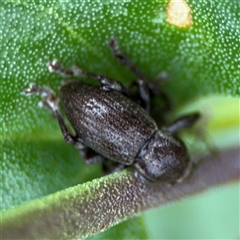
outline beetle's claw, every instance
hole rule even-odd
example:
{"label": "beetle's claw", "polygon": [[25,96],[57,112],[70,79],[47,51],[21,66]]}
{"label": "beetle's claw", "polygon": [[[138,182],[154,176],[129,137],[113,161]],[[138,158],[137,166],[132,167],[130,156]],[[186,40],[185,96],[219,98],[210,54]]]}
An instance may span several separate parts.
{"label": "beetle's claw", "polygon": [[72,75],[74,75],[72,71],[73,70],[68,70],[63,67],[62,66],[58,60],[54,59],[53,61],[49,61],[47,62],[47,66],[50,72],[55,72],[59,74],[64,77],[74,76]]}
{"label": "beetle's claw", "polygon": [[41,96],[42,100],[39,105],[40,107],[44,107],[43,106],[51,110],[51,111],[55,111],[57,109],[58,105],[58,100],[53,90],[47,87],[40,87],[34,83],[30,83],[29,86],[29,88],[22,91],[22,95],[23,94],[28,96],[32,94],[37,94]]}
{"label": "beetle's claw", "polygon": [[30,95],[36,93],[40,92],[39,91],[39,87],[34,83],[30,83],[29,86],[29,88],[27,89],[22,90],[22,92],[21,93],[25,95]]}

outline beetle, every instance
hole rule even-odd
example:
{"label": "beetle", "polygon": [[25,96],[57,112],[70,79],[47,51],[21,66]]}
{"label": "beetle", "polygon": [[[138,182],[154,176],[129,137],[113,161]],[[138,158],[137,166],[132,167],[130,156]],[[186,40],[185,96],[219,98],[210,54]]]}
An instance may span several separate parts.
{"label": "beetle", "polygon": [[66,126],[59,108],[59,101],[56,97],[55,93],[49,88],[44,88],[40,87],[35,84],[31,84],[29,89],[23,90],[26,95],[34,93],[41,95],[43,105],[50,109],[58,122],[62,133],[66,142],[74,146],[80,153],[85,158],[86,162],[103,162],[107,159],[117,163],[116,169],[120,169],[127,166],[134,166],[138,173],[146,179],[150,181],[174,182],[181,181],[189,175],[192,166],[186,146],[180,138],[176,134],[179,129],[191,127],[200,117],[200,113],[194,113],[182,117],[174,122],[159,129],[155,121],[149,114],[150,108],[150,93],[153,85],[131,62],[125,53],[121,52],[118,47],[117,40],[114,38],[110,41],[109,46],[114,56],[133,71],[137,78],[137,84],[139,88],[140,103],[135,102],[131,98],[128,90],[119,82],[108,77],[87,72],[76,66],[74,66],[69,70],[64,69],[58,61],[49,62],[48,66],[51,71],[57,72],[65,76],[87,76],[99,82],[100,86],[90,85],[77,80],[71,80],[67,81],[61,86],[60,93],[60,101],[63,106],[65,113],[75,132],[73,136]]}

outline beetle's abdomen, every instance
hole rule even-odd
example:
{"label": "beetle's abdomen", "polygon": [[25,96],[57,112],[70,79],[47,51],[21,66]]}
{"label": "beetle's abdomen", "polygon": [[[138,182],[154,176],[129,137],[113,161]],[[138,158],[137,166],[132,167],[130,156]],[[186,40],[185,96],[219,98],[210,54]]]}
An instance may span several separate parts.
{"label": "beetle's abdomen", "polygon": [[133,162],[139,150],[157,129],[156,123],[145,110],[119,92],[110,90],[108,91],[103,90],[99,87],[84,84],[79,81],[69,81],[61,87],[60,98],[66,112],[68,118],[77,135],[83,140],[85,145],[93,149],[109,159],[120,162],[127,165]]}

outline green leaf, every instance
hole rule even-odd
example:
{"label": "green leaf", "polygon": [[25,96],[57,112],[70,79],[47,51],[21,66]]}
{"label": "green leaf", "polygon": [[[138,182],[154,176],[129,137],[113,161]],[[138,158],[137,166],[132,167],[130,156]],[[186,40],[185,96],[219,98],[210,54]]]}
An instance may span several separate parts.
{"label": "green leaf", "polygon": [[[114,34],[117,38],[121,49],[127,53],[133,62],[152,80],[160,72],[165,71],[171,74],[171,81],[164,84],[164,89],[169,95],[175,108],[182,108],[195,100],[214,95],[239,97],[239,51],[240,47],[239,30],[239,16],[240,8],[238,0],[209,0],[187,1],[192,17],[192,26],[186,27],[175,26],[167,21],[167,7],[169,1],[157,0],[130,0],[113,1],[109,0],[81,1],[43,1],[15,1],[1,1],[0,6],[0,44],[1,48],[0,63],[0,76],[1,80],[0,93],[1,113],[0,117],[1,127],[0,135],[2,150],[1,192],[2,199],[1,210],[6,210],[30,201],[101,176],[100,166],[86,166],[80,158],[75,149],[64,142],[57,124],[47,111],[37,107],[38,99],[34,97],[28,98],[20,94],[21,90],[27,87],[30,82],[35,82],[39,85],[48,85],[58,92],[63,79],[55,74],[49,73],[45,65],[47,61],[57,58],[65,66],[76,64],[87,70],[106,75],[126,83],[134,81],[134,76],[113,58],[107,46],[107,42]],[[214,116],[224,116],[225,123],[221,123],[221,117],[215,118],[211,134],[217,133],[215,126],[220,126],[220,134],[226,134],[227,129],[235,129],[239,123],[236,108],[238,102],[234,101],[227,109],[223,109],[218,101],[218,111]],[[227,138],[223,144],[227,146],[232,145],[232,140]],[[237,137],[237,132],[233,130],[233,136]],[[233,121],[228,121],[229,115]]]}

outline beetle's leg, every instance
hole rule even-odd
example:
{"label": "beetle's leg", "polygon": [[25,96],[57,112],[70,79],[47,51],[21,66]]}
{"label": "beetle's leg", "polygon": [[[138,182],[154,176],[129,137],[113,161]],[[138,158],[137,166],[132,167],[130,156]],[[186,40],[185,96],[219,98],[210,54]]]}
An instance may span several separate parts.
{"label": "beetle's leg", "polygon": [[137,77],[138,78],[143,80],[147,82],[149,82],[148,80],[142,72],[130,61],[126,54],[120,51],[119,48],[117,41],[115,37],[114,37],[110,40],[109,44],[110,50],[111,50],[113,55],[123,64],[129,68]]}
{"label": "beetle's leg", "polygon": [[141,106],[149,112],[150,107],[150,103],[149,86],[148,87],[149,82],[147,78],[145,76],[129,59],[126,54],[120,51],[118,46],[116,38],[112,38],[110,42],[109,41],[109,46],[113,54],[119,61],[130,69],[136,76],[138,80],[137,81],[137,86],[138,84],[140,98]]}
{"label": "beetle's leg", "polygon": [[80,153],[81,156],[87,164],[100,163],[102,164],[102,171],[103,175],[107,175],[118,171],[122,170],[125,166],[120,163],[112,161],[108,159],[107,159],[101,155],[90,148],[86,147],[86,148],[81,150]]}
{"label": "beetle's leg", "polygon": [[100,75],[85,71],[77,66],[76,65],[72,66],[70,70],[68,70],[62,67],[60,63],[56,60],[55,60],[51,62],[48,62],[48,67],[51,72],[56,72],[65,77],[72,76],[77,77],[81,76],[85,76],[93,79],[98,81],[100,83],[103,90],[110,90],[119,91],[125,93],[126,93],[126,91],[123,85],[119,82],[102,75]]}
{"label": "beetle's leg", "polygon": [[87,164],[101,163],[102,165],[102,171],[103,175],[107,175],[118,171],[122,170],[125,166],[117,162],[114,162],[108,159],[107,159],[101,155],[90,148],[86,147],[86,148],[81,150],[80,153],[81,156]]}
{"label": "beetle's leg", "polygon": [[126,166],[118,162],[115,162],[108,159],[106,159],[103,161],[102,168],[103,174],[106,175],[116,172],[117,172],[125,168]]}
{"label": "beetle's leg", "polygon": [[140,78],[146,82],[149,89],[150,90],[151,90],[154,95],[159,94],[159,93],[158,89],[156,92],[156,85],[159,85],[168,80],[169,80],[169,74],[165,72],[161,72],[156,78],[154,83],[151,82],[129,59],[127,55],[123,52],[120,51],[119,48],[117,40],[114,36],[110,41],[109,43],[109,47],[112,53],[119,61],[120,62],[131,70],[139,80]]}
{"label": "beetle's leg", "polygon": [[82,144],[82,140],[76,136],[73,136],[67,128],[66,126],[59,110],[58,101],[55,94],[51,89],[46,87],[44,88],[40,87],[33,83],[32,83],[28,89],[22,91],[25,95],[36,94],[40,95],[42,97],[42,101],[41,104],[50,110],[57,120],[59,125],[65,141],[70,144],[75,146],[79,151],[86,147]]}
{"label": "beetle's leg", "polygon": [[[164,111],[166,112],[170,110],[171,108],[171,104],[167,96],[161,89],[160,85],[164,82],[169,80],[170,79],[170,75],[169,74],[165,72],[161,72],[152,83],[132,62],[131,62],[126,54],[120,51],[118,45],[117,40],[114,36],[109,42],[109,46],[113,54],[118,60],[132,71],[140,81],[145,82],[143,87],[143,83],[139,84],[138,82],[139,87],[140,97],[142,98],[141,102],[143,102],[143,106],[149,106],[150,104],[150,99],[149,95],[151,95],[155,96],[159,94],[160,94],[165,104]],[[146,91],[148,91],[148,96],[146,99]]]}
{"label": "beetle's leg", "polygon": [[101,155],[90,148],[87,147],[85,148],[81,150],[80,149],[80,154],[83,159],[84,159],[87,164],[97,163],[101,163],[103,162],[105,158]]}
{"label": "beetle's leg", "polygon": [[50,72],[55,72],[59,74],[64,77],[68,77],[75,76],[76,73],[73,72],[72,69],[65,69],[55,58],[55,60],[47,62],[47,66]]}
{"label": "beetle's leg", "polygon": [[119,82],[109,78],[105,76],[93,74],[89,73],[87,76],[91,77],[91,78],[96,80],[99,81],[103,90],[112,90],[121,92],[126,93],[126,91],[123,85]]}
{"label": "beetle's leg", "polygon": [[141,106],[148,112],[150,111],[150,98],[149,89],[146,81],[141,79],[138,79],[137,82],[139,90],[140,102]]}
{"label": "beetle's leg", "polygon": [[169,133],[173,133],[183,128],[188,128],[193,126],[198,119],[199,121],[200,115],[201,114],[197,112],[195,113],[194,113],[187,115],[181,117],[175,121],[170,125],[166,127],[163,127],[163,130],[169,132]]}
{"label": "beetle's leg", "polygon": [[170,101],[165,93],[161,90],[160,86],[161,84],[169,79],[169,75],[165,72],[160,73],[156,78],[154,82],[149,81],[149,79],[131,62],[126,54],[120,51],[119,48],[117,41],[115,37],[114,37],[110,40],[109,44],[110,50],[111,48],[112,53],[120,62],[126,66],[134,73],[137,78],[137,82],[139,89],[139,93],[140,97],[141,105],[144,108],[149,112],[150,108],[150,95],[153,96],[160,95],[164,102],[164,112],[170,111],[171,107]]}

